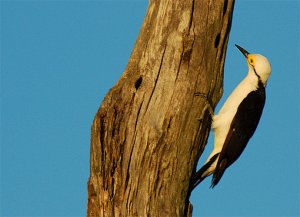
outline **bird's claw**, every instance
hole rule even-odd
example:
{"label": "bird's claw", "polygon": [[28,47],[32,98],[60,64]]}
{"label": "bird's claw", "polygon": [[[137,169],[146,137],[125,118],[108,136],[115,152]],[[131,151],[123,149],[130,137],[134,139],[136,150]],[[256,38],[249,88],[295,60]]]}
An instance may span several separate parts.
{"label": "bird's claw", "polygon": [[207,97],[208,96],[203,93],[197,92],[194,93],[195,96],[199,96],[205,99],[206,103],[201,115],[199,118],[195,118],[199,121],[201,121],[205,118],[204,117],[206,110],[208,110],[212,119],[213,115],[214,117],[214,112],[212,107]]}

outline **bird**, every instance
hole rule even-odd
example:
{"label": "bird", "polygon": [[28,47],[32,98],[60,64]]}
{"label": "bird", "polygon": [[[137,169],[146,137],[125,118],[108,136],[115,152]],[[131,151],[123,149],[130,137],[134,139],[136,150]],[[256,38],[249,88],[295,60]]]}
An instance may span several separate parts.
{"label": "bird", "polygon": [[259,123],[263,110],[266,98],[266,93],[265,89],[267,84],[268,79],[271,73],[271,66],[267,58],[260,54],[251,54],[239,45],[235,44],[235,45],[244,56],[248,66],[248,73],[244,79],[240,82],[227,99],[219,111],[215,116],[211,107],[210,106],[210,111],[212,119],[212,129],[214,133],[214,147],[208,158],[200,170],[193,175],[190,187],[192,190],[208,176],[212,175],[211,188],[214,188],[219,182],[227,168],[233,164],[241,155],[250,139],[253,135]]}

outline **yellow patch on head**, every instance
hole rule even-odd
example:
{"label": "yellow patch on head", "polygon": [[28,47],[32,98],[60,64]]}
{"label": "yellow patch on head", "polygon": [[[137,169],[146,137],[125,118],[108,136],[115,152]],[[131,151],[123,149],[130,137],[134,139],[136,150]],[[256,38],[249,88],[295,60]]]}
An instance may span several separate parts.
{"label": "yellow patch on head", "polygon": [[250,53],[247,57],[247,61],[250,65],[254,66],[255,64],[255,56],[251,54]]}

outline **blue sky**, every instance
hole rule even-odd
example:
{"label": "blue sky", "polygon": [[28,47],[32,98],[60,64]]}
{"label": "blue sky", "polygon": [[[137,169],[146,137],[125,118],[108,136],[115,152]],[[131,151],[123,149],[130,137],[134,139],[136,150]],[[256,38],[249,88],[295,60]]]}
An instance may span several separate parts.
{"label": "blue sky", "polygon": [[[89,174],[89,150],[90,128],[94,116],[106,92],[113,86],[125,68],[145,14],[148,1],[37,1],[0,1],[1,35],[1,81],[0,85],[1,91],[1,190],[0,195],[1,205],[0,216],[85,216],[87,199],[87,182]],[[194,216],[300,216],[299,209],[300,138],[299,100],[300,96],[299,44],[300,22],[298,1],[236,1],[225,66],[224,95],[216,110],[248,71],[242,54],[234,46],[235,42],[251,52],[263,54],[269,58],[273,70],[267,86],[267,100],[262,118],[255,135],[238,161],[228,169],[217,187],[209,190],[210,177],[196,188],[191,198],[194,208]],[[212,147],[213,139],[211,134],[205,153],[198,163],[203,163]]]}

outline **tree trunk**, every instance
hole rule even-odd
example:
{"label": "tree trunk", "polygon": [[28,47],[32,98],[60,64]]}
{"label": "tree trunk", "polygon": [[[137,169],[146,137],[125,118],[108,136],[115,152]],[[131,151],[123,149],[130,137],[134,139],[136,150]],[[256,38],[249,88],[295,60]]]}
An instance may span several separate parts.
{"label": "tree trunk", "polygon": [[209,113],[205,112],[204,121],[197,120],[201,115],[207,101],[205,97],[194,95],[201,92],[214,107],[222,95],[223,72],[225,55],[231,23],[234,0],[223,1],[201,0],[150,0],[144,21],[126,69],[117,83],[108,93],[104,99],[94,119],[91,131],[90,170],[90,176],[88,184],[88,202],[87,213],[88,217],[97,216],[152,216],[182,216],[191,215],[191,210],[187,210],[189,198],[188,189],[191,176],[195,171],[198,159],[205,146],[210,128]]}

